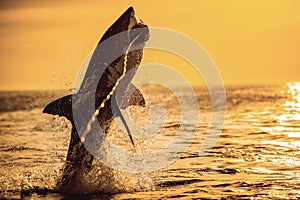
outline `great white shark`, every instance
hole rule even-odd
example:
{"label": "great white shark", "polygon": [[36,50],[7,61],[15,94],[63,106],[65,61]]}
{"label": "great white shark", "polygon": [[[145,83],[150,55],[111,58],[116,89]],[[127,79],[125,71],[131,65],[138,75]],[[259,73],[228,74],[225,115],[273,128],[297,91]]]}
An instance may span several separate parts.
{"label": "great white shark", "polygon": [[[107,132],[114,117],[119,116],[125,127],[132,145],[134,145],[134,139],[132,136],[120,109],[130,105],[134,105],[145,106],[145,101],[141,92],[130,83],[142,59],[143,51],[145,44],[149,38],[149,31],[147,25],[137,21],[134,15],[134,9],[130,7],[113,23],[103,35],[94,51],[82,82],[79,89],[76,93],[62,97],[50,103],[44,108],[43,113],[62,116],[66,117],[72,125],[71,137],[66,162],[61,180],[58,181],[57,188],[60,192],[70,194],[87,194],[103,192],[106,193],[113,193],[125,191],[131,189],[125,185],[135,180],[134,175],[127,175],[116,176],[117,173],[111,173],[112,169],[101,164],[86,147],[83,142],[88,135],[80,136],[78,128],[74,119],[74,109],[77,115],[81,115],[83,112],[82,119],[83,129],[88,129],[89,124],[92,117],[98,122],[104,134]],[[101,59],[109,56],[121,50],[121,55],[113,59],[111,63],[104,63]],[[95,105],[92,109],[87,109],[85,105],[92,100]],[[109,39],[113,40],[103,48],[102,44]],[[117,100],[116,96],[117,88],[121,91]],[[124,103],[122,99],[130,99]],[[115,107],[115,112],[112,111],[112,107]],[[136,184],[138,181],[138,177],[136,176]],[[124,180],[118,180],[121,176]],[[131,187],[136,187],[133,183]],[[85,116],[89,116],[87,120]],[[129,98],[125,95],[130,95]]]}

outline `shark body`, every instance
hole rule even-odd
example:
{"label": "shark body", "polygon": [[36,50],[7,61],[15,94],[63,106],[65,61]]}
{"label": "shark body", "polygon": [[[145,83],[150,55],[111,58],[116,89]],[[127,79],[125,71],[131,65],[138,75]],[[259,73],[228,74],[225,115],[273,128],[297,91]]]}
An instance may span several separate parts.
{"label": "shark body", "polygon": [[[112,173],[113,169],[103,166],[86,147],[82,141],[82,137],[79,133],[78,123],[74,118],[75,113],[80,122],[80,128],[86,129],[89,121],[94,115],[101,128],[103,133],[107,132],[114,117],[119,116],[124,124],[131,142],[134,146],[134,140],[119,109],[131,105],[136,105],[145,106],[145,101],[140,91],[133,85],[130,82],[142,60],[143,50],[145,44],[149,37],[149,31],[147,26],[142,23],[138,23],[134,15],[134,11],[131,6],[118,18],[104,34],[100,40],[93,54],[80,87],[77,93],[62,97],[48,104],[43,111],[45,113],[62,116],[66,117],[72,125],[71,137],[67,156],[62,178],[57,184],[57,188],[60,192],[70,194],[87,194],[103,192],[106,193],[112,193],[121,192],[129,188],[125,185],[121,185],[120,177],[126,179],[126,176],[116,176],[119,172]],[[111,59],[110,63],[102,62],[108,57],[115,54],[120,56]],[[111,42],[103,48],[103,44],[109,39]],[[116,99],[116,88],[119,88],[120,93]],[[85,106],[91,101],[93,101],[93,106]],[[133,175],[128,175],[128,179],[134,180]],[[112,105],[116,108],[114,113],[112,110]],[[123,99],[130,99],[124,103]],[[127,98],[127,94],[133,94]],[[97,115],[94,114],[97,110]]]}

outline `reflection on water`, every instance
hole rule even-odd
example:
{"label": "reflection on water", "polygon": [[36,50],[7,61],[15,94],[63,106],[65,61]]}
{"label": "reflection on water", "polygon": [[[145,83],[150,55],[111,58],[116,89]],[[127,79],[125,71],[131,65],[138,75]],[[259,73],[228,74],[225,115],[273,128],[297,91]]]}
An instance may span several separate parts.
{"label": "reflection on water", "polygon": [[287,112],[287,114],[286,119],[293,120],[300,120],[300,83],[296,83],[288,83],[288,92],[291,96],[290,100],[287,100],[283,106]]}
{"label": "reflection on water", "polygon": [[[227,96],[227,111],[226,122],[217,144],[209,151],[207,158],[199,158],[198,154],[210,120],[210,104],[207,89],[199,87],[195,89],[199,100],[201,111],[201,124],[186,124],[184,128],[187,134],[196,129],[197,137],[191,146],[180,159],[171,165],[159,171],[152,177],[157,186],[155,191],[134,192],[107,196],[98,194],[88,198],[100,199],[105,198],[126,199],[130,198],[147,199],[171,198],[176,199],[209,198],[256,198],[268,199],[272,198],[295,199],[300,198],[300,83],[295,82],[281,86],[267,85],[245,86],[226,86]],[[55,199],[64,197],[63,195],[51,192],[56,182],[60,177],[69,139],[70,126],[67,121],[62,118],[41,114],[41,109],[46,99],[53,100],[55,95],[48,92],[30,94],[18,93],[1,93],[1,100],[11,105],[1,108],[0,117],[0,197],[13,198],[19,198],[21,190],[25,188],[35,188],[36,194],[29,193],[24,197]],[[158,135],[163,142],[171,140],[177,132],[180,126],[180,114],[175,98],[162,98],[166,95],[163,90],[150,88],[144,90],[148,97],[147,101],[149,106],[163,99],[168,99],[162,103],[168,113],[168,118]],[[138,124],[148,124],[150,120],[146,117],[139,120]],[[23,101],[27,106],[19,106]],[[40,190],[46,188],[50,189],[47,191]],[[19,96],[18,101],[12,101]],[[137,115],[142,111],[137,109]]]}

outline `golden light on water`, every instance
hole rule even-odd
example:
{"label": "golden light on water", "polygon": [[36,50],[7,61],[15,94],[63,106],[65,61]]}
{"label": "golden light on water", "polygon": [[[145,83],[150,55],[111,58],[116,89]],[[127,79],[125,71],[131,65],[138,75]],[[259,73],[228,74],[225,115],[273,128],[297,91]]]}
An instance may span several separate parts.
{"label": "golden light on water", "polygon": [[300,82],[288,82],[287,85],[288,89],[287,90],[288,95],[288,99],[286,100],[282,106],[283,106],[285,113],[279,116],[275,116],[275,117],[279,122],[284,123],[284,122],[292,120],[292,121],[296,121],[300,120]]}
{"label": "golden light on water", "polygon": [[[288,85],[288,93],[292,95],[291,96],[293,101],[286,101],[285,105],[285,109],[289,111],[291,111],[290,116],[290,120],[300,121],[300,82],[290,82],[286,85]],[[293,137],[300,137],[300,131],[297,131],[293,132],[288,132],[288,136]],[[300,141],[295,141],[295,145],[296,147],[300,147]],[[300,129],[296,128],[294,128],[298,130]]]}
{"label": "golden light on water", "polygon": [[[286,101],[284,106],[287,111],[291,111],[300,112],[300,82],[289,82],[288,84],[287,82],[288,89],[288,93],[291,95],[292,99]],[[300,120],[300,113],[295,113],[293,119],[296,120]]]}
{"label": "golden light on water", "polygon": [[[275,120],[273,126],[261,127],[260,129],[273,135],[281,135],[283,134],[288,136],[292,141],[270,141],[268,140],[263,143],[266,144],[270,144],[286,148],[296,149],[300,147],[300,141],[297,140],[300,138],[300,133],[298,124],[300,123],[300,82],[289,82],[286,84],[287,88],[284,93],[287,94],[286,97],[287,98],[280,107],[277,108],[276,113],[271,114],[271,119]],[[300,164],[299,160],[298,162],[292,161],[296,166]],[[288,156],[287,163],[290,157]]]}
{"label": "golden light on water", "polygon": [[[261,130],[268,132],[272,134],[284,133],[290,137],[300,137],[300,132],[297,127],[298,126],[293,126],[294,121],[296,123],[300,121],[300,82],[289,82],[285,85],[287,85],[287,89],[283,93],[287,94],[286,98],[287,98],[284,102],[281,107],[280,107],[276,109],[282,110],[281,112],[271,115],[271,118],[278,122],[280,124],[274,124],[273,126],[269,127],[262,127]],[[289,126],[288,128],[285,126]]]}
{"label": "golden light on water", "polygon": [[[277,126],[277,131],[283,132],[285,134],[291,138],[293,138],[292,141],[286,141],[276,142],[281,144],[278,146],[287,147],[292,149],[296,149],[300,148],[300,141],[296,139],[299,138],[300,134],[299,129],[297,125],[300,121],[300,82],[288,82],[287,84],[288,90],[287,88],[288,98],[283,105],[285,112],[285,113],[278,117],[279,122],[284,124],[284,126],[288,126],[290,131],[286,131],[285,131],[280,127],[282,126]],[[289,166],[298,166],[300,165],[300,161],[292,155],[286,155],[286,157],[284,160],[285,164]]]}
{"label": "golden light on water", "polygon": [[[287,84],[288,88],[287,92],[290,96],[290,98],[284,102],[283,106],[286,112],[282,115],[278,117],[278,120],[283,123],[289,121],[289,122],[300,121],[300,82],[290,82],[288,83]],[[284,133],[290,137],[300,137],[300,132],[296,130],[299,130],[296,126],[296,128],[291,128],[291,131],[286,132]],[[298,142],[296,146],[300,147],[300,142]]]}

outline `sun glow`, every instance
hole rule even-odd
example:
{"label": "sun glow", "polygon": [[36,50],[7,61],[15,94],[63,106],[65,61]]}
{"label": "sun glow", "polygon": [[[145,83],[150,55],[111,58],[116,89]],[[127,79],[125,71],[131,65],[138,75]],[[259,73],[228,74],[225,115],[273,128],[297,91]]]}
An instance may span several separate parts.
{"label": "sun glow", "polygon": [[[145,23],[151,27],[161,27],[178,31],[192,38],[206,50],[215,62],[221,72],[224,82],[229,84],[234,83],[283,83],[289,81],[299,81],[300,63],[300,58],[297,54],[300,50],[300,27],[300,12],[298,12],[300,1],[263,1],[259,0],[243,1],[230,0],[226,1],[202,1],[192,0],[187,3],[183,1],[161,1],[157,0],[149,1],[104,1],[98,0],[84,1],[74,1],[70,2],[66,0],[57,1],[42,1],[32,0],[28,1],[10,0],[2,0],[0,11],[0,57],[1,61],[0,78],[0,89],[10,90],[15,89],[69,89],[74,83],[77,71],[84,58],[95,46],[99,38],[112,22],[129,6],[133,6],[138,16],[142,18]],[[194,79],[198,78],[193,73],[179,63],[175,63],[174,67],[182,69],[184,74],[189,74]],[[170,57],[159,56],[162,61],[169,62]],[[145,54],[144,59],[151,59]],[[177,62],[172,58],[171,63]]]}

